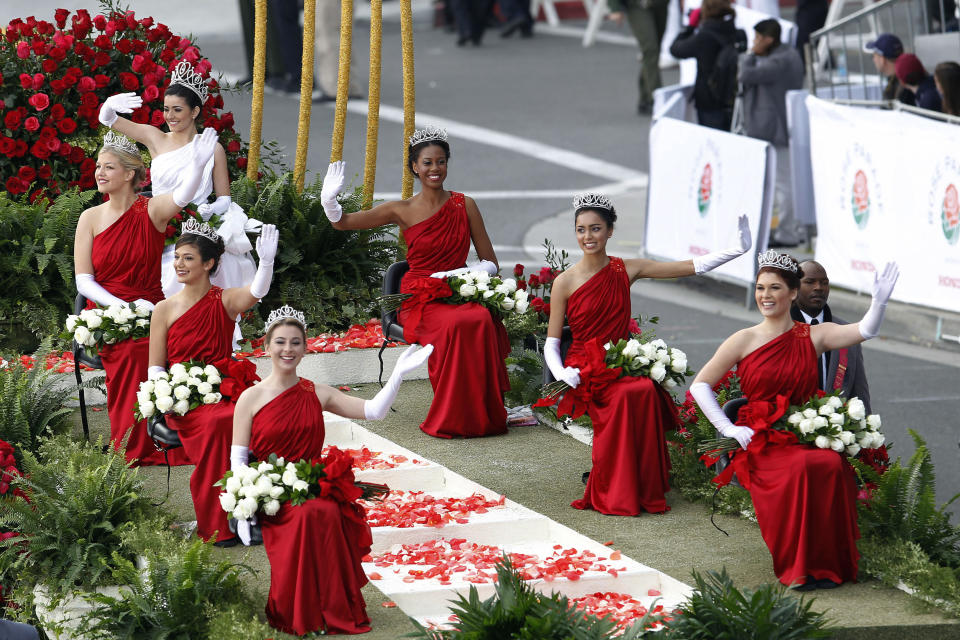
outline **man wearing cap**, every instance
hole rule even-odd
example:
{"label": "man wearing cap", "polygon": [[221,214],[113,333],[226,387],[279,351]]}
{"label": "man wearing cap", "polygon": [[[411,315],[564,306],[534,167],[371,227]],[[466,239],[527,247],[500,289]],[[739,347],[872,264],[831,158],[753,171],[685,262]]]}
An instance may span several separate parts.
{"label": "man wearing cap", "polygon": [[898,100],[905,104],[914,105],[914,95],[908,90],[904,92],[896,76],[896,61],[903,53],[903,46],[901,41],[896,35],[889,33],[882,33],[875,40],[867,42],[864,47],[864,51],[873,55],[873,62],[879,74],[887,79],[887,84],[883,92],[883,100]]}
{"label": "man wearing cap", "polygon": [[927,73],[921,61],[913,53],[899,56],[895,66],[897,79],[903,87],[913,93],[915,101],[915,106],[937,112],[942,111],[942,101],[933,76]]}
{"label": "man wearing cap", "polygon": [[[842,388],[845,398],[858,397],[863,401],[868,414],[870,411],[870,396],[865,371],[861,346],[855,345],[850,347],[826,352],[817,358],[819,388],[827,392]],[[791,310],[791,315],[795,321],[813,325],[828,322],[848,324],[833,315],[827,303],[830,289],[828,277],[822,265],[810,259],[800,265],[803,275],[795,303]]]}

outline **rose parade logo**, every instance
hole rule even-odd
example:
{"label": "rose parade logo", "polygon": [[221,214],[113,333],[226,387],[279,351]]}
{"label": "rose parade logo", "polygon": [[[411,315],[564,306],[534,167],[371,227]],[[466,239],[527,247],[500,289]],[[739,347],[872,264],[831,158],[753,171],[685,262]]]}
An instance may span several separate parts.
{"label": "rose parade logo", "polygon": [[957,189],[953,184],[949,184],[945,191],[941,212],[941,223],[944,236],[949,244],[957,244],[960,233],[960,200]]}
{"label": "rose parade logo", "polygon": [[934,166],[930,179],[927,201],[927,211],[926,220],[930,235],[938,235],[937,228],[941,233],[948,246],[954,246],[960,244],[960,191],[957,186],[960,182],[960,160],[950,156],[945,156]]}
{"label": "rose parade logo", "polygon": [[700,218],[705,218],[712,206],[717,205],[717,201],[721,196],[722,178],[719,151],[715,144],[708,139],[701,146],[689,167],[689,202],[696,204],[696,209]]}
{"label": "rose parade logo", "polygon": [[867,177],[863,170],[858,170],[854,177],[851,199],[851,205],[853,216],[858,228],[863,229],[866,225],[869,218],[870,210],[870,203]]}
{"label": "rose parade logo", "polygon": [[712,193],[712,176],[713,170],[709,162],[704,165],[701,175],[698,193],[697,204],[701,217],[705,216],[710,205],[710,201]]}
{"label": "rose parade logo", "polygon": [[853,143],[845,155],[839,171],[840,187],[839,194],[842,208],[850,211],[857,229],[862,230],[867,227],[871,219],[883,215],[883,199],[881,191],[881,184],[875,171],[870,153],[860,143]]}

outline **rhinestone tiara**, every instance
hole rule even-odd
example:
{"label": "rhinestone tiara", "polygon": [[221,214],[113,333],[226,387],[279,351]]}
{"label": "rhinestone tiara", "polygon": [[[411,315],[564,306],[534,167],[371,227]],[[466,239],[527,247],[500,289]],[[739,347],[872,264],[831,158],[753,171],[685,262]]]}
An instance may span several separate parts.
{"label": "rhinestone tiara", "polygon": [[792,257],[787,254],[779,253],[771,249],[758,255],[758,268],[768,267],[772,267],[795,273],[799,271],[799,265]]}
{"label": "rhinestone tiara", "polygon": [[181,228],[181,235],[191,234],[205,237],[216,244],[220,236],[210,225],[204,222],[199,222],[194,218],[190,217],[185,221]]}
{"label": "rhinestone tiara", "polygon": [[423,128],[415,130],[414,134],[409,139],[410,146],[415,146],[418,144],[430,141],[441,141],[446,142],[448,137],[446,130],[432,125],[428,125]]}
{"label": "rhinestone tiara", "polygon": [[103,148],[109,147],[119,151],[139,157],[140,153],[136,143],[119,133],[117,133],[111,129],[105,135],[103,139]]}
{"label": "rhinestone tiara", "polygon": [[591,193],[587,192],[576,195],[573,200],[573,205],[576,212],[583,208],[600,208],[613,211],[613,204],[607,197],[599,193]]}
{"label": "rhinestone tiara", "polygon": [[269,315],[265,327],[265,331],[277,322],[288,318],[296,320],[306,330],[306,325],[304,313],[295,309],[288,305],[283,306],[274,310]]}
{"label": "rhinestone tiara", "polygon": [[197,94],[200,99],[202,104],[206,102],[208,95],[208,88],[201,74],[194,72],[191,65],[188,61],[184,60],[175,66],[173,73],[171,77],[170,85],[180,85],[185,87]]}

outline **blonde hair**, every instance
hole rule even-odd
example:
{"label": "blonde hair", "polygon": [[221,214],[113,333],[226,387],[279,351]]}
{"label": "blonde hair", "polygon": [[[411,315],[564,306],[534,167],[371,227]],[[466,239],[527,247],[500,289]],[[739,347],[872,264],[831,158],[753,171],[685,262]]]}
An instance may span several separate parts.
{"label": "blonde hair", "polygon": [[146,167],[140,155],[127,152],[116,147],[103,145],[97,155],[107,152],[113,154],[117,159],[121,167],[126,170],[131,170],[135,172],[131,186],[135,189],[146,179]]}

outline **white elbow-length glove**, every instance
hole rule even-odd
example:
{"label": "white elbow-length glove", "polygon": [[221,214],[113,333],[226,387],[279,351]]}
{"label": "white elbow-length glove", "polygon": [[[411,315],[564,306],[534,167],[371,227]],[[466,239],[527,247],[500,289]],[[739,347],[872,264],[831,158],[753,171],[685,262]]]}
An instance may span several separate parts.
{"label": "white elbow-length glove", "polygon": [[732,437],[740,444],[742,448],[746,449],[754,433],[753,429],[745,426],[734,425],[727,417],[720,406],[710,385],[704,382],[697,382],[690,386],[690,392],[696,401],[701,410],[718,431],[725,437]]}
{"label": "white elbow-length glove", "polygon": [[86,298],[104,307],[117,304],[126,304],[125,301],[111,294],[96,281],[93,274],[85,273],[77,273],[75,277],[77,290],[81,294]]}
{"label": "white elbow-length glove", "polygon": [[125,113],[132,113],[133,110],[141,107],[143,102],[141,97],[132,92],[115,94],[107,98],[101,106],[98,117],[100,122],[106,126],[112,128],[118,117],[118,114]]}
{"label": "white elbow-length glove", "polygon": [[337,197],[344,187],[345,181],[345,162],[341,161],[329,163],[327,172],[322,184],[320,200],[329,221],[333,223],[337,222],[341,219],[343,211],[341,206],[337,200]]}
{"label": "white elbow-length glove", "polygon": [[560,352],[560,338],[547,337],[544,346],[544,357],[547,365],[556,380],[561,380],[566,383],[572,388],[576,388],[580,383],[580,368],[568,367],[564,366]]}
{"label": "white elbow-length glove", "polygon": [[417,345],[412,345],[405,350],[398,359],[395,367],[383,389],[378,392],[375,397],[364,402],[364,415],[366,420],[380,420],[384,418],[397,395],[403,376],[425,363],[433,351],[433,345],[428,344],[421,348]]}
{"label": "white elbow-length glove", "polygon": [[189,169],[183,173],[185,179],[176,187],[172,193],[174,203],[181,208],[192,202],[203,179],[206,165],[212,156],[218,143],[218,135],[215,129],[208,127],[195,139],[192,145],[192,153],[189,161],[190,165]]}
{"label": "white elbow-length glove", "polygon": [[204,221],[208,221],[213,215],[223,215],[229,209],[232,202],[231,196],[227,195],[217,197],[213,203],[204,203],[198,206],[197,210]]}
{"label": "white elbow-length glove", "polygon": [[475,265],[459,268],[447,271],[441,271],[432,273],[430,277],[437,278],[446,278],[450,276],[456,275],[473,271],[483,271],[492,276],[498,273],[498,267],[494,262],[486,260],[482,260]]}
{"label": "white elbow-length glove", "polygon": [[[230,451],[230,456],[231,470],[235,472],[242,466],[247,465],[249,460],[249,448],[246,446],[236,445],[232,445]],[[257,522],[255,513],[249,520],[243,520],[237,519],[236,524],[236,529],[237,535],[241,541],[246,546],[250,546],[251,540],[251,526]]]}
{"label": "white elbow-length glove", "polygon": [[148,380],[153,380],[161,375],[166,373],[165,367],[157,365],[153,365],[148,367]]}
{"label": "white elbow-length glove", "polygon": [[886,307],[899,276],[899,270],[896,262],[888,262],[885,266],[882,274],[875,274],[871,304],[869,308],[857,326],[863,339],[870,339],[878,335],[880,326],[885,312]]}
{"label": "white elbow-length glove", "polygon": [[256,246],[259,262],[254,278],[249,287],[250,294],[261,300],[269,291],[272,278],[275,257],[277,252],[279,233],[275,225],[264,224],[261,229],[261,234],[257,239]]}
{"label": "white elbow-length glove", "polygon": [[738,257],[746,252],[751,248],[752,240],[749,223],[748,219],[746,215],[741,215],[738,220],[738,232],[739,246],[722,251],[713,252],[706,255],[693,258],[694,268],[697,275],[710,271]]}

